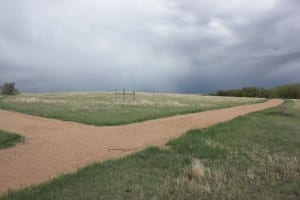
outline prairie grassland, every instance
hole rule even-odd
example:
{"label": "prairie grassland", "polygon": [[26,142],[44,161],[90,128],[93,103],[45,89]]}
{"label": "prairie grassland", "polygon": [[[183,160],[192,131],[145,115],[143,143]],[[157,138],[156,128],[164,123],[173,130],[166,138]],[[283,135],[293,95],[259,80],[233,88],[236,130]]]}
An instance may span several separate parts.
{"label": "prairie grassland", "polygon": [[103,92],[101,93],[62,93],[40,94],[25,94],[14,96],[7,96],[0,98],[0,108],[40,116],[59,119],[69,121],[73,121],[95,125],[115,125],[124,124],[180,114],[196,112],[245,104],[261,102],[265,99],[255,98],[220,97],[195,95],[173,94],[163,94],[161,93],[155,94],[154,99],[152,93],[136,93],[135,102],[131,96],[127,96],[123,102],[121,94],[116,99],[114,93]]}
{"label": "prairie grassland", "polygon": [[41,199],[127,199],[300,199],[300,192],[300,148],[300,101],[290,101],[284,104],[284,108],[274,108],[240,117],[228,122],[219,124],[204,130],[193,130],[182,136],[168,143],[168,145],[161,148],[149,148],[143,151],[124,158],[91,165],[82,169],[75,173],[61,176],[47,183],[15,192],[10,192],[0,199],[6,200]]}

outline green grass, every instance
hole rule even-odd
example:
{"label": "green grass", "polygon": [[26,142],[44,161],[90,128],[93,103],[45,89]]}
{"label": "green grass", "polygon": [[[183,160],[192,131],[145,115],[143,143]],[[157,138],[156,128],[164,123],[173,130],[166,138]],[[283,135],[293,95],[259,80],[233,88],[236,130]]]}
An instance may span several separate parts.
{"label": "green grass", "polygon": [[69,121],[74,121],[87,124],[98,125],[116,125],[125,124],[180,114],[189,113],[227,107],[264,101],[264,99],[254,98],[215,97],[196,95],[170,94],[155,94],[154,101],[152,93],[137,93],[135,102],[131,96],[126,96],[125,102],[120,95],[115,100],[114,93],[102,93],[64,93],[42,94],[27,94],[12,96],[4,96],[0,97],[0,108],[40,116],[59,119]]}
{"label": "green grass", "polygon": [[21,142],[25,139],[23,137],[17,134],[10,133],[0,130],[0,149],[7,148],[12,146],[16,144],[17,143]]}
{"label": "green grass", "polygon": [[[48,183],[32,187],[16,192],[10,192],[0,200],[17,199],[128,199],[300,199],[300,167],[299,163],[300,157],[300,101],[288,101],[283,108],[274,108],[237,118],[229,122],[223,123],[204,130],[193,130],[178,139],[169,142],[167,147],[161,149],[152,147],[140,152],[124,158],[91,165],[75,173],[61,176]],[[196,178],[196,171],[192,169],[191,164],[193,160],[198,160],[202,163],[205,174],[200,180]]]}

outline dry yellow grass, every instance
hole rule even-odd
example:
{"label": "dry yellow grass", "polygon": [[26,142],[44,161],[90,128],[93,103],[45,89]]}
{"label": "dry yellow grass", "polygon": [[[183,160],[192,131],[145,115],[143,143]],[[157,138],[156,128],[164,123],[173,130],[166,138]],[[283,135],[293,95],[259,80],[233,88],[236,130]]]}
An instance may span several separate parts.
{"label": "dry yellow grass", "polygon": [[196,181],[201,182],[202,180],[205,176],[205,169],[201,162],[199,161],[201,160],[195,159],[194,159],[191,166],[192,174],[193,177]]}
{"label": "dry yellow grass", "polygon": [[190,181],[194,181],[198,183],[201,183],[205,176],[205,168],[202,163],[198,159],[194,159],[191,164],[191,165],[184,173],[184,179]]}

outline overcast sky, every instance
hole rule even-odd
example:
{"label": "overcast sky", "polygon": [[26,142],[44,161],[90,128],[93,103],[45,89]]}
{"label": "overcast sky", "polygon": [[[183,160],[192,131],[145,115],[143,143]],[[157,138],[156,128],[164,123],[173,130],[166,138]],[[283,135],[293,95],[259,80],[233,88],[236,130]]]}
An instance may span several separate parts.
{"label": "overcast sky", "polygon": [[142,0],[0,0],[0,83],[8,82],[16,82],[19,89],[29,92],[76,91],[111,90],[115,88],[127,88],[132,90],[182,92],[210,92],[220,89],[227,89],[253,85],[269,87],[292,82],[300,82],[300,0]]}

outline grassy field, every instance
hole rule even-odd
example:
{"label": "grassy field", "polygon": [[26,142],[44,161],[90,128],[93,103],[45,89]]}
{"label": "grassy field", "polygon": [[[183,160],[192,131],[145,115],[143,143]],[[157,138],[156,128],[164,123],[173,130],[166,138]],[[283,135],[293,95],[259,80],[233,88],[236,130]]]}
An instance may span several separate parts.
{"label": "grassy field", "polygon": [[0,200],[19,199],[124,199],[300,199],[300,148],[300,101],[289,101],[279,108],[274,108],[244,116],[225,123],[220,124],[204,130],[193,130],[178,139],[169,142],[167,146],[160,148],[149,148],[143,151],[122,159],[108,161],[86,167],[73,174],[61,176],[48,183],[16,192],[10,192]]}
{"label": "grassy field", "polygon": [[23,137],[17,134],[10,133],[0,130],[0,149],[5,148],[11,147],[12,146],[19,142],[21,142],[25,139]]}
{"label": "grassy field", "polygon": [[55,93],[53,94],[28,94],[13,96],[4,96],[0,97],[0,108],[15,111],[46,117],[95,125],[115,125],[124,124],[175,115],[227,107],[264,101],[264,99],[252,98],[220,97],[215,97],[196,95],[164,94],[155,94],[154,100],[152,93],[137,93],[135,102],[132,100],[132,96],[127,96],[124,102],[121,95],[115,99],[114,93]]}

